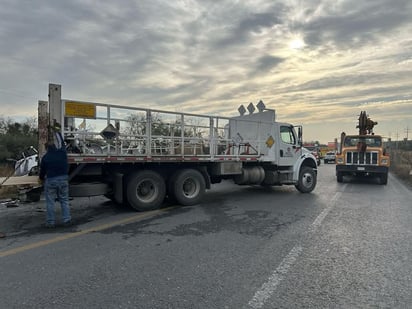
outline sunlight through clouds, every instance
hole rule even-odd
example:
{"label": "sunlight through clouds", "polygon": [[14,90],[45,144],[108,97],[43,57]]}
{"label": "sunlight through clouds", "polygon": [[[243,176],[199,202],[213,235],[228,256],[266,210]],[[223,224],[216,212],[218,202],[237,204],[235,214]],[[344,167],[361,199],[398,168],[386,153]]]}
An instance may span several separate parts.
{"label": "sunlight through clouds", "polygon": [[412,68],[411,64],[412,2],[405,0],[394,1],[384,0],[361,2],[353,0],[340,1],[324,0],[315,1],[289,0],[204,1],[196,0],[164,2],[160,0],[122,1],[103,4],[96,0],[63,2],[47,0],[31,3],[9,0],[3,0],[0,15],[0,41],[8,43],[0,45],[0,65],[5,69],[0,72],[0,116],[21,117],[35,116],[37,112],[37,101],[47,99],[48,82],[62,84],[63,97],[81,100],[225,116],[237,115],[238,105],[263,100],[268,107],[276,109],[279,120],[305,125],[305,139],[327,142],[338,136],[342,130],[354,131],[353,121],[363,108],[380,123],[375,132],[403,132],[404,128],[412,125]]}
{"label": "sunlight through clouds", "polygon": [[296,38],[292,40],[291,40],[289,44],[289,47],[293,49],[301,49],[305,47],[305,45],[304,41],[300,38]]}

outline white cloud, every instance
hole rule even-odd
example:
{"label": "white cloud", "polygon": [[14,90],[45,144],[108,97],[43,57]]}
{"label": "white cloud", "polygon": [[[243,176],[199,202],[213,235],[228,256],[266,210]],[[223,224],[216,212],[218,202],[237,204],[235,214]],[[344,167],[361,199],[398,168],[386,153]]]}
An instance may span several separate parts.
{"label": "white cloud", "polygon": [[[411,59],[412,41],[411,2],[406,0],[348,1],[317,0],[303,1],[274,1],[270,0],[230,1],[185,0],[168,2],[162,1],[120,1],[116,2],[86,1],[20,1],[4,0],[0,13],[0,40],[5,43],[0,44],[0,64],[3,69],[0,73],[0,115],[15,116],[32,116],[36,114],[38,100],[47,98],[48,82],[61,83],[64,97],[75,99],[200,113],[234,115],[239,105],[263,99],[269,107],[276,108],[280,120],[305,123],[311,127],[309,139],[328,141],[340,134],[339,122],[326,131],[321,127],[335,119],[344,122],[357,115],[359,107],[370,109],[381,118],[379,128],[388,131],[396,117],[399,123],[411,126],[412,104],[412,74]],[[303,44],[297,49],[290,48],[291,41],[297,38],[302,39]]]}

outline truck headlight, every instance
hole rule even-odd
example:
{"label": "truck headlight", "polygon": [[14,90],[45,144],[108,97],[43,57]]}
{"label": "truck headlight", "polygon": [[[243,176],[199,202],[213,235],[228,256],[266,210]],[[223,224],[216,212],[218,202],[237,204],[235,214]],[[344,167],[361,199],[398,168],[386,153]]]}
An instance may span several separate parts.
{"label": "truck headlight", "polygon": [[383,165],[387,165],[388,164],[388,160],[386,159],[381,159],[381,164]]}
{"label": "truck headlight", "polygon": [[344,162],[343,163],[343,158],[339,157],[337,158],[336,159],[336,163],[339,164],[343,164]]}

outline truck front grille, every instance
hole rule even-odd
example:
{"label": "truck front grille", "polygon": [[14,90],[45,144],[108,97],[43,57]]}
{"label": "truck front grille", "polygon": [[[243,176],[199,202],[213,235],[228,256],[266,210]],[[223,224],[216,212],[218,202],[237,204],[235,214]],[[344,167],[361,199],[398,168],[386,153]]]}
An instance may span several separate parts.
{"label": "truck front grille", "polygon": [[358,165],[378,165],[378,152],[347,152],[346,155],[346,162],[347,164]]}

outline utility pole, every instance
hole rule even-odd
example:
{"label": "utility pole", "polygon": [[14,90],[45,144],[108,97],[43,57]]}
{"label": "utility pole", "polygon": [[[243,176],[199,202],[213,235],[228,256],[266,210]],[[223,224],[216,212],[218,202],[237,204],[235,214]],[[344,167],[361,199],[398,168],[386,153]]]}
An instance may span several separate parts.
{"label": "utility pole", "polygon": [[408,135],[411,130],[408,126],[407,126],[405,130],[406,136],[406,141],[408,141]]}
{"label": "utility pole", "polygon": [[398,130],[395,135],[396,135],[396,149],[398,149],[398,143],[399,135]]}

